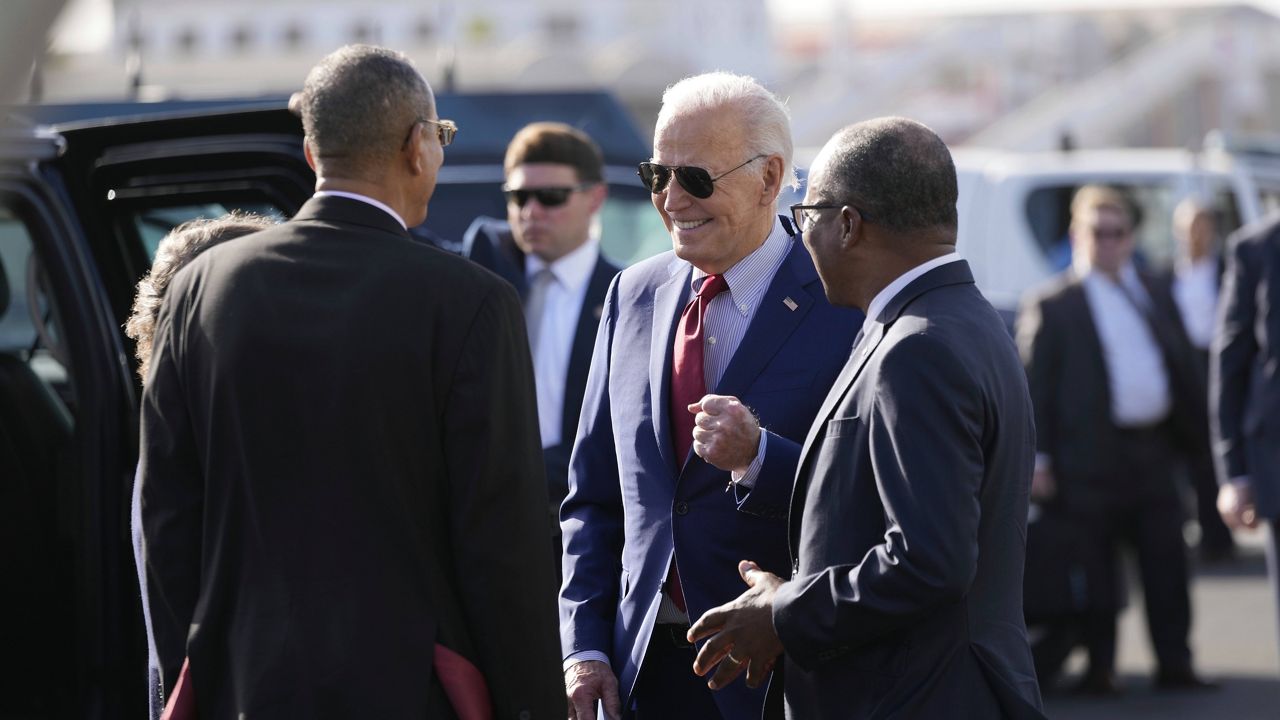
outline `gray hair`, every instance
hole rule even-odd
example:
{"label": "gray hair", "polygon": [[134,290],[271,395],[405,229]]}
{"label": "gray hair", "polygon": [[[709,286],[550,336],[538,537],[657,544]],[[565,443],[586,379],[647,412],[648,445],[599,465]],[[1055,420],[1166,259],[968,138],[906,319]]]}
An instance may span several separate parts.
{"label": "gray hair", "polygon": [[431,88],[406,55],[388,49],[366,45],[347,45],[326,56],[308,73],[303,90],[289,103],[301,116],[307,138],[317,162],[336,174],[364,175],[390,161],[402,146],[404,138],[418,119],[435,111]]}
{"label": "gray hair", "polygon": [[793,166],[793,146],[789,112],[784,102],[753,78],[748,76],[716,71],[686,78],[667,88],[662,97],[662,103],[657,122],[659,127],[677,116],[710,110],[718,110],[731,107],[737,110],[743,127],[747,135],[747,152],[751,155],[780,155],[784,164],[784,184],[793,188],[800,187]]}
{"label": "gray hair", "polygon": [[939,228],[956,229],[958,191],[956,173],[951,154],[944,142],[927,126],[907,118],[887,117],[860,122],[840,130],[832,140],[830,154],[825,167],[825,190],[834,194],[838,200],[866,212],[869,221],[898,232]]}
{"label": "gray hair", "polygon": [[274,225],[276,221],[268,217],[247,213],[234,212],[215,219],[195,219],[175,227],[159,244],[150,271],[138,283],[131,314],[125,325],[125,334],[136,341],[135,354],[139,362],[138,373],[145,383],[151,357],[154,332],[159,310],[170,283],[175,275],[201,253],[217,244],[253,233]]}

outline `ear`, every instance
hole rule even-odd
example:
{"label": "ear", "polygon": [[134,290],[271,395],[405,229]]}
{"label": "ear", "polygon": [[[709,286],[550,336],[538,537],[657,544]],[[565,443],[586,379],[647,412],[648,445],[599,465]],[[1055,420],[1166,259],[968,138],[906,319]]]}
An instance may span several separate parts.
{"label": "ear", "polygon": [[840,213],[840,219],[842,231],[840,245],[842,250],[850,250],[864,241],[866,225],[862,220],[862,216],[858,210],[850,206],[842,206]]}
{"label": "ear", "polygon": [[603,179],[600,183],[591,188],[587,191],[590,202],[591,214],[599,212],[608,197],[608,189]]}
{"label": "ear", "polygon": [[319,173],[315,159],[312,151],[310,138],[304,137],[303,147],[304,151],[304,157],[308,165],[314,172]]}
{"label": "ear", "polygon": [[770,155],[765,160],[765,166],[762,175],[763,186],[760,201],[761,205],[771,206],[776,204],[785,172],[783,160],[779,155]]}
{"label": "ear", "polygon": [[422,135],[428,125],[424,123],[417,123],[411,132],[409,141],[405,149],[407,166],[411,174],[416,176],[424,173],[426,169],[426,156],[423,148]]}

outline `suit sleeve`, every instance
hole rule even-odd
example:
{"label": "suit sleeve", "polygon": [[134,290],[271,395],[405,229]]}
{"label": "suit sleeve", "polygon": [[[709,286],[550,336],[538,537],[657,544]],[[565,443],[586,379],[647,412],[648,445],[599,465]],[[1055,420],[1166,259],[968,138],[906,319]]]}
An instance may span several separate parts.
{"label": "suit sleeve", "polygon": [[562,717],[566,711],[555,636],[555,578],[549,544],[550,530],[531,364],[521,309],[513,289],[498,284],[483,301],[464,339],[445,407],[443,423],[447,465],[453,557],[460,598],[477,650],[476,662],[487,680],[498,717],[515,717],[526,710],[536,717]]}
{"label": "suit sleeve", "polygon": [[801,449],[800,445],[789,439],[763,429],[767,436],[766,451],[760,471],[753,486],[749,490],[736,484],[732,487],[739,510],[749,514],[769,518],[784,518],[788,517],[791,496]]}
{"label": "suit sleeve", "polygon": [[166,693],[172,690],[186,654],[186,643],[201,585],[201,550],[204,480],[183,385],[178,370],[182,345],[179,331],[184,315],[186,290],[176,280],[161,308],[156,325],[148,380],[142,396],[139,479],[143,540],[142,552],[153,638],[159,656],[162,684]]}
{"label": "suit sleeve", "polygon": [[775,598],[773,621],[788,655],[803,668],[813,668],[826,657],[865,645],[915,622],[938,606],[959,600],[968,592],[977,570],[980,511],[979,500],[984,474],[983,433],[985,405],[979,386],[950,348],[926,335],[912,335],[891,348],[882,360],[875,403],[867,422],[868,442],[877,491],[886,516],[884,541],[870,550],[857,564],[828,567],[819,572],[798,577],[780,587]]}
{"label": "suit sleeve", "polygon": [[564,657],[590,650],[608,653],[612,650],[613,629],[619,597],[624,518],[608,391],[614,326],[618,315],[617,284],[616,277],[607,294],[587,382],[577,438],[570,463],[567,497],[561,508],[564,583],[560,599],[561,644]]}
{"label": "suit sleeve", "polygon": [[1020,356],[1027,374],[1028,386],[1033,405],[1037,440],[1037,452],[1051,457],[1054,452],[1050,440],[1053,436],[1053,420],[1055,416],[1054,393],[1059,373],[1058,364],[1061,353],[1057,340],[1061,333],[1054,332],[1045,316],[1045,306],[1040,298],[1029,298],[1021,305],[1015,323],[1015,337]]}
{"label": "suit sleeve", "polygon": [[1226,482],[1249,474],[1245,450],[1243,421],[1248,398],[1251,367],[1259,350],[1253,329],[1257,313],[1255,296],[1258,280],[1258,263],[1251,262],[1250,249],[1254,245],[1245,236],[1231,244],[1224,280],[1210,362],[1211,404],[1211,426],[1214,460],[1219,482]]}

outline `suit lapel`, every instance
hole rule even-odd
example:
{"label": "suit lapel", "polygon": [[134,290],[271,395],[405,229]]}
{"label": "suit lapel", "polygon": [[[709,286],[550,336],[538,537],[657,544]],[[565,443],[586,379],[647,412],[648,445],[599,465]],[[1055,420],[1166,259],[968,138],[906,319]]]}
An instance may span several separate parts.
{"label": "suit lapel", "polygon": [[1094,321],[1083,283],[1082,278],[1076,277],[1072,281],[1066,293],[1064,293],[1063,300],[1076,327],[1071,335],[1078,340],[1070,345],[1078,352],[1082,352],[1089,362],[1098,381],[1094,383],[1094,389],[1104,397],[1102,407],[1110,409],[1111,405],[1109,374],[1106,367],[1100,336]]}
{"label": "suit lapel", "polygon": [[603,309],[603,302],[617,270],[600,255],[590,278],[576,328],[565,378],[565,394],[562,413],[562,443],[574,443],[577,425],[596,336]]}
{"label": "suit lapel", "polygon": [[678,322],[688,292],[692,266],[679,260],[673,260],[671,267],[672,273],[670,279],[655,290],[651,335],[650,363],[649,367],[653,418],[653,424],[660,453],[674,477],[678,474],[678,464],[671,441],[670,409],[670,378],[673,359],[673,339],[675,326]]}
{"label": "suit lapel", "polygon": [[796,241],[769,285],[746,332],[715,390],[715,394],[741,397],[799,326],[815,302],[805,286],[817,280],[816,271],[801,242]]}

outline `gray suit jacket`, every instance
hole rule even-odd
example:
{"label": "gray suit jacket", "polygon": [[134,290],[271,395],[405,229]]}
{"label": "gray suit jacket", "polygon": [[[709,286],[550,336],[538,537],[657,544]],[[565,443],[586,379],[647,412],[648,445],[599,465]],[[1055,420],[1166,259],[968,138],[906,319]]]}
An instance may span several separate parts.
{"label": "gray suit jacket", "polygon": [[1249,476],[1261,518],[1280,518],[1280,347],[1280,244],[1280,216],[1263,225],[1244,229],[1232,236],[1211,358],[1211,400],[1214,454],[1220,481]]}
{"label": "gray suit jacket", "polygon": [[1042,718],[1040,696],[1023,621],[1022,593],[1028,489],[1034,465],[1035,439],[1030,398],[1016,351],[1001,319],[977,290],[967,263],[960,261],[935,268],[908,285],[887,306],[840,375],[816,418],[801,455],[789,519],[794,578],[777,592],[773,620],[786,651],[784,690],[789,718],[953,718]]}

